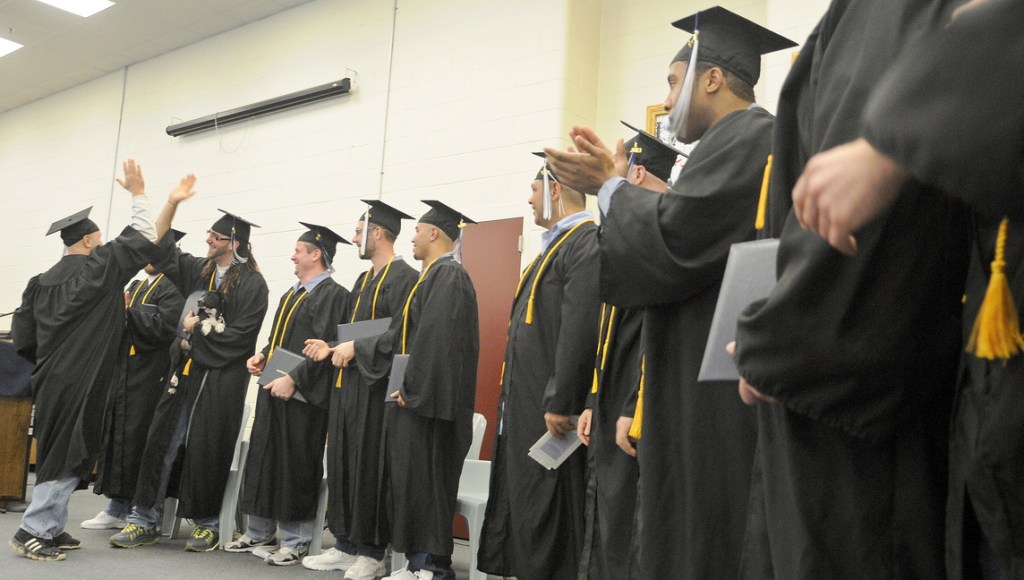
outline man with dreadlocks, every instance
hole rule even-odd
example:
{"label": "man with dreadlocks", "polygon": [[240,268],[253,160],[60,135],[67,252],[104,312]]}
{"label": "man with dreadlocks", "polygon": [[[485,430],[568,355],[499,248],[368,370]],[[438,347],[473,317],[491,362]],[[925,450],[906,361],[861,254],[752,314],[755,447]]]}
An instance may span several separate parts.
{"label": "man with dreadlocks", "polygon": [[[134,547],[153,544],[159,540],[158,524],[165,495],[178,496],[178,516],[195,520],[194,531],[185,548],[189,551],[209,551],[219,546],[219,513],[242,416],[249,377],[245,363],[255,349],[257,335],[267,310],[268,288],[252,254],[249,239],[252,223],[225,211],[207,233],[208,256],[196,257],[176,249],[163,263],[155,265],[186,297],[195,292],[218,293],[223,299],[224,328],[204,333],[194,312],[186,312],[181,329],[190,334],[190,348],[170,377],[149,430],[131,514],[124,529],[109,539],[115,547]],[[173,191],[157,220],[157,226],[170,223],[182,198]]]}
{"label": "man with dreadlocks", "polygon": [[[307,359],[291,370],[279,361],[297,361],[307,339],[327,339],[335,334],[347,308],[349,291],[331,278],[332,266],[338,243],[350,243],[327,227],[300,222],[306,229],[298,238],[291,258],[298,281],[284,293],[274,316],[269,343],[247,361],[250,374],[263,375],[251,434],[241,499],[241,511],[249,516],[245,535],[225,545],[225,550],[231,552],[252,552],[263,557],[268,564],[281,566],[298,564],[306,553],[314,532],[318,488],[323,476],[323,454],[327,423],[328,382],[333,378],[330,365],[318,365]],[[279,531],[280,549],[275,549],[275,531]],[[302,396],[295,397],[297,387]]]}

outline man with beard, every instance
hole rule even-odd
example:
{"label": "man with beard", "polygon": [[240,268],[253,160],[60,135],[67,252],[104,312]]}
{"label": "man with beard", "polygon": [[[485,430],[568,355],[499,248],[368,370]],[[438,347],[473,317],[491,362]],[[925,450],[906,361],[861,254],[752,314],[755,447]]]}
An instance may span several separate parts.
{"label": "man with beard", "polygon": [[592,379],[600,309],[598,294],[597,227],[586,209],[584,195],[566,186],[557,172],[553,173],[545,162],[532,182],[529,200],[536,224],[548,230],[542,234],[542,251],[523,273],[514,298],[505,353],[488,500],[478,556],[480,571],[527,580],[543,578],[572,578],[577,572],[582,551],[585,489],[585,453],[575,452],[555,470],[549,470],[528,456],[529,449],[546,431],[563,438],[574,436],[575,426],[570,416],[581,414]]}
{"label": "man with beard", "polygon": [[[149,545],[159,542],[159,527],[165,495],[179,497],[177,516],[192,519],[196,525],[185,547],[189,551],[211,551],[219,545],[219,514],[242,417],[249,376],[246,367],[267,309],[268,288],[252,254],[249,240],[252,223],[225,211],[207,233],[208,256],[198,257],[176,250],[157,266],[186,297],[196,291],[218,293],[225,302],[223,331],[201,332],[198,317],[191,311],[183,320],[184,331],[190,334],[190,351],[175,369],[158,405],[147,439],[131,514],[124,529],[110,538],[111,546],[126,548]],[[182,197],[173,191],[157,220],[157,225],[170,222]]]}
{"label": "man with beard", "polygon": [[[395,346],[395,331],[336,346],[353,362],[349,367],[339,369],[333,382],[318,386],[325,391],[316,397],[329,400],[328,439],[328,525],[336,540],[336,545],[319,555],[304,558],[303,566],[315,570],[343,570],[348,580],[371,580],[385,572],[384,556],[388,540],[379,522],[382,506],[379,501],[380,454],[385,410],[384,400]],[[349,312],[343,322],[352,323],[392,317],[392,328],[398,329],[406,299],[419,273],[394,251],[394,243],[401,230],[401,221],[412,217],[379,200],[363,200],[369,206],[358,222],[353,240],[361,258],[371,262],[371,268],[355,279]],[[309,340],[305,353],[315,360],[323,360],[332,354],[325,341]]]}
{"label": "man with beard", "polygon": [[640,453],[640,557],[642,578],[736,578],[743,544],[756,431],[754,414],[736,399],[733,383],[697,384],[697,378],[731,244],[754,239],[758,195],[771,146],[773,116],[755,103],[753,88],[760,75],[761,54],[793,46],[793,42],[718,6],[673,23],[675,27],[698,33],[677,53],[669,69],[670,92],[664,105],[675,121],[676,137],[687,144],[700,139],[673,186],[660,197],[624,182],[628,158],[621,144],[615,157],[589,129],[574,128],[572,135],[578,154],[548,150],[555,171],[586,193],[598,193],[603,219],[601,242],[601,298],[617,307],[646,308],[643,324],[645,371]]}

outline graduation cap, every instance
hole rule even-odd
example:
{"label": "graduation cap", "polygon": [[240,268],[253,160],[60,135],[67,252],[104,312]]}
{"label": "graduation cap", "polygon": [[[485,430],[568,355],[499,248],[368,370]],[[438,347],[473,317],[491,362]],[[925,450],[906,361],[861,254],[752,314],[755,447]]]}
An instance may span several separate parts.
{"label": "graduation cap", "polygon": [[174,243],[177,244],[186,234],[185,232],[172,228],[171,227],[170,231],[173,236]]}
{"label": "graduation cap", "polygon": [[[719,6],[715,6],[673,22],[674,27],[693,33],[699,40],[700,49],[696,60],[710,63],[730,72],[751,86],[755,86],[760,76],[761,55],[796,46],[796,43],[758,24]],[[680,50],[672,62],[690,61],[696,43],[692,40]]]}
{"label": "graduation cap", "polygon": [[367,219],[369,223],[382,227],[397,236],[401,231],[401,220],[406,219],[415,219],[414,217],[399,210],[380,200],[364,199],[360,201],[370,206],[367,210],[364,216],[360,216],[360,221]]}
{"label": "graduation cap", "polygon": [[308,229],[298,239],[298,241],[314,244],[321,249],[324,254],[328,270],[333,271],[332,263],[336,253],[336,249],[339,242],[350,245],[350,242],[327,227],[299,221],[299,223]]}
{"label": "graduation cap", "polygon": [[225,210],[217,208],[225,214],[215,222],[211,228],[215,232],[226,235],[233,239],[243,243],[249,241],[251,231],[251,227],[261,227]]}
{"label": "graduation cap", "polygon": [[620,121],[623,125],[637,133],[636,137],[632,138],[624,144],[629,161],[630,168],[637,165],[643,166],[649,173],[666,182],[670,179],[672,169],[679,155],[687,156],[685,154],[648,133],[635,127],[624,121]]}
{"label": "graduation cap", "polygon": [[420,217],[419,222],[429,224],[439,228],[453,241],[460,239],[461,229],[467,224],[473,224],[478,223],[456,210],[437,200],[420,200],[432,208]]}
{"label": "graduation cap", "polygon": [[226,214],[216,221],[211,228],[213,231],[222,234],[228,234],[230,238],[232,249],[232,262],[243,264],[248,262],[248,257],[242,257],[234,247],[234,242],[237,241],[242,245],[247,244],[250,236],[251,227],[261,227],[225,210],[219,208],[217,210]]}
{"label": "graduation cap", "polygon": [[63,242],[66,247],[70,247],[79,241],[86,235],[99,231],[97,224],[88,218],[93,206],[87,208],[53,223],[50,227],[46,234],[47,236],[59,231]]}
{"label": "graduation cap", "polygon": [[543,181],[542,211],[540,216],[545,220],[550,220],[552,216],[552,198],[550,182],[553,180],[559,182],[546,160],[546,154],[543,152],[533,152],[533,155],[540,157],[545,160],[535,179]]}

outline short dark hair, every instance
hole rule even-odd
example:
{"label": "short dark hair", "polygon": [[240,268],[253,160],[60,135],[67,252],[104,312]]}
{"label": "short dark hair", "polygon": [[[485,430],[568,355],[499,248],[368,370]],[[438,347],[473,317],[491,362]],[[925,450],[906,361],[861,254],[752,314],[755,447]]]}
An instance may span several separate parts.
{"label": "short dark hair", "polygon": [[752,103],[756,101],[754,89],[750,84],[742,80],[736,75],[718,65],[704,61],[698,60],[695,73],[701,75],[712,68],[718,68],[722,73],[724,81],[732,93],[739,98],[747,102]]}

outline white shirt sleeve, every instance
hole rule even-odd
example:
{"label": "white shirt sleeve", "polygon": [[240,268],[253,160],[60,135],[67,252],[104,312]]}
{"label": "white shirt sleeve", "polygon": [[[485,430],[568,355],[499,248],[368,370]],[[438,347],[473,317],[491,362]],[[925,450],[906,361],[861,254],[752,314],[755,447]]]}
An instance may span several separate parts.
{"label": "white shirt sleeve", "polygon": [[132,196],[132,212],[131,227],[136,230],[150,241],[154,243],[158,241],[156,233],[155,224],[150,212],[149,201],[147,195],[140,195],[138,196]]}

